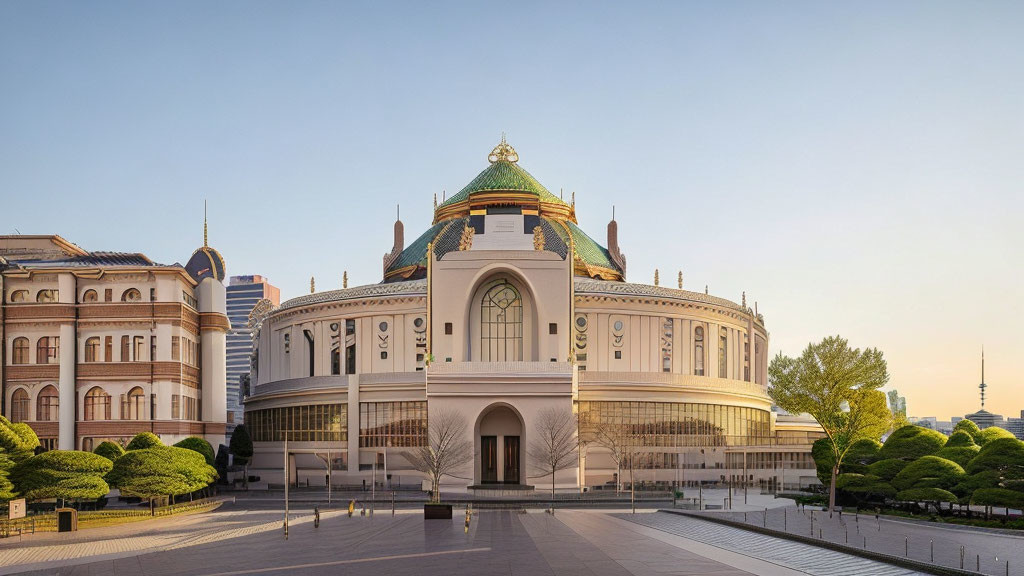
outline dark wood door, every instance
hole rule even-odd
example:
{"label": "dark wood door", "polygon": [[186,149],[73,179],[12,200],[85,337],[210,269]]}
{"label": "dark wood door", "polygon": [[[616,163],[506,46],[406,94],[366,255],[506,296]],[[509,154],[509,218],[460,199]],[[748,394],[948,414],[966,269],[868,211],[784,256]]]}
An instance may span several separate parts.
{"label": "dark wood door", "polygon": [[503,480],[505,484],[520,484],[520,440],[519,436],[504,436],[504,476]]}
{"label": "dark wood door", "polygon": [[498,479],[497,460],[498,456],[497,451],[497,436],[481,436],[481,483],[497,483]]}

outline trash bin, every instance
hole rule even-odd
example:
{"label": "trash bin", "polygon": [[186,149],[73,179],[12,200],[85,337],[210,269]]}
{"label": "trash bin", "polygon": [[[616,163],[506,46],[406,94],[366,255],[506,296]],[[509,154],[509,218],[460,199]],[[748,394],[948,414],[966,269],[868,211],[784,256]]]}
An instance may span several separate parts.
{"label": "trash bin", "polygon": [[70,508],[61,508],[56,510],[57,516],[57,522],[58,532],[66,532],[77,531],[77,510]]}

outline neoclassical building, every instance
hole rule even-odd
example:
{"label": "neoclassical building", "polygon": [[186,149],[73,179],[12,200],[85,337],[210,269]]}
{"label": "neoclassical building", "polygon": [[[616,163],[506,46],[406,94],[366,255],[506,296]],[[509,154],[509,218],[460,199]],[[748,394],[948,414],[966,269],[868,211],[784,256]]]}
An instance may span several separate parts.
{"label": "neoclassical building", "polygon": [[[503,140],[488,156],[489,165],[457,193],[435,207],[432,226],[407,245],[401,220],[394,224],[394,246],[384,257],[381,283],[309,294],[255,314],[250,322],[257,327],[251,395],[245,400],[246,422],[251,428],[257,452],[253,464],[271,482],[281,482],[286,460],[293,480],[323,485],[328,475],[337,484],[369,483],[376,463],[386,466],[392,483],[419,484],[422,478],[402,455],[424,443],[431,414],[453,412],[463,416],[474,453],[472,463],[445,481],[444,489],[488,489],[491,484],[548,486],[551,481],[529,456],[540,413],[551,407],[573,417],[580,447],[576,464],[555,477],[560,489],[607,486],[631,464],[636,481],[663,485],[744,478],[756,484],[811,483],[814,473],[808,450],[821,431],[796,418],[776,418],[767,391],[768,334],[762,316],[745,305],[710,295],[678,288],[626,282],[626,259],[619,246],[616,221],[609,222],[604,247],[579,228],[574,205],[554,195],[518,164],[518,154]],[[614,458],[615,450],[591,433],[595,429],[618,430],[630,447],[626,460]],[[287,434],[289,456],[282,454]]]}
{"label": "neoclassical building", "polygon": [[44,449],[91,450],[105,439],[123,443],[142,430],[154,432],[169,444],[194,434],[205,437],[215,446],[225,441],[225,334],[229,327],[226,314],[223,257],[204,242],[185,266],[157,264],[141,253],[89,252],[58,236],[0,235],[0,381],[2,385],[2,413],[14,422],[27,422],[39,436]]}

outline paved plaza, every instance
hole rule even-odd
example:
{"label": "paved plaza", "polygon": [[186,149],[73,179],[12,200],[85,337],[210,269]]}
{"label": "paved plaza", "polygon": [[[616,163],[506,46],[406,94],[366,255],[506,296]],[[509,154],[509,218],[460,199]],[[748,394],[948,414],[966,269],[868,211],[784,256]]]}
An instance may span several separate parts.
{"label": "paved plaza", "polygon": [[877,562],[665,512],[560,510],[553,516],[542,511],[484,511],[474,514],[469,533],[464,532],[463,514],[450,521],[425,521],[418,509],[381,512],[371,518],[334,511],[324,512],[316,528],[307,509],[293,515],[289,540],[282,538],[282,510],[252,510],[228,504],[215,512],[63,534],[39,534],[0,541],[0,574],[26,573],[33,574],[90,575],[124,574],[222,576],[241,574],[462,575],[629,575],[705,574],[725,576],[745,574],[834,576],[839,574],[906,575],[913,572]]}

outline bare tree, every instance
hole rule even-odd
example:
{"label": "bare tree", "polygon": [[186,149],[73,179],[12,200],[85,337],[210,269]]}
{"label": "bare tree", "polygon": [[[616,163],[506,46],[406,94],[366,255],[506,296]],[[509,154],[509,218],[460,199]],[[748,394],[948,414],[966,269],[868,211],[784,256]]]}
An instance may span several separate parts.
{"label": "bare tree", "polygon": [[407,457],[413,468],[427,475],[431,481],[431,502],[436,503],[440,502],[440,484],[443,477],[451,474],[473,460],[473,443],[467,433],[468,426],[464,417],[459,413],[449,409],[439,409],[428,414],[427,441],[425,445],[416,448],[408,453]]}
{"label": "bare tree", "polygon": [[547,407],[539,413],[528,451],[532,466],[543,476],[551,475],[551,486],[552,502],[554,501],[556,472],[570,468],[577,463],[577,442],[575,424],[571,411],[554,407]]}
{"label": "bare tree", "polygon": [[631,461],[630,456],[634,450],[634,438],[626,424],[610,422],[599,417],[597,418],[589,418],[581,425],[581,433],[591,442],[608,450],[610,456],[616,467],[616,494],[620,492],[622,479],[622,465]]}

